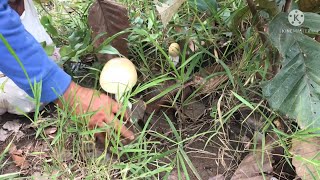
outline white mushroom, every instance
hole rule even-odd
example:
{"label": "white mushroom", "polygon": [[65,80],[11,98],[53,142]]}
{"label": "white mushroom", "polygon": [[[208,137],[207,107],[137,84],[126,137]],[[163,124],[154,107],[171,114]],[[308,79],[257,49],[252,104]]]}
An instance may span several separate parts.
{"label": "white mushroom", "polygon": [[180,47],[178,43],[171,43],[169,47],[169,54],[170,58],[173,62],[176,67],[179,62],[180,48]]}
{"label": "white mushroom", "polygon": [[[124,93],[130,91],[137,81],[137,72],[135,67],[133,63],[129,60],[125,58],[113,58],[106,63],[103,68],[100,77],[100,84],[103,90],[109,93],[115,94],[116,100],[121,103]],[[128,103],[129,109],[133,105],[129,102]]]}

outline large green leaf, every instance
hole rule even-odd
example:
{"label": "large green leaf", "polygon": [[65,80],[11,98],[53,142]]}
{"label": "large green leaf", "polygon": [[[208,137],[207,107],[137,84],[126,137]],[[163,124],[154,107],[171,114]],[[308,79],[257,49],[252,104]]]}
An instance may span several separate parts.
{"label": "large green leaf", "polygon": [[188,3],[194,8],[199,10],[200,11],[207,11],[213,13],[217,12],[218,8],[218,4],[217,4],[216,0],[188,0]]}
{"label": "large green leaf", "polygon": [[239,31],[239,28],[238,27],[241,22],[243,22],[244,19],[248,16],[250,11],[249,12],[249,7],[247,6],[240,8],[231,13],[231,15],[226,19],[228,27],[234,31]]}
{"label": "large green leaf", "polygon": [[48,33],[54,36],[58,36],[58,32],[56,28],[52,25],[52,18],[49,16],[42,16],[42,18],[40,20],[41,23],[47,31]]}
{"label": "large green leaf", "polygon": [[263,88],[263,93],[272,108],[289,117],[297,119],[299,125],[303,128],[320,128],[320,44],[311,38],[298,31],[303,29],[305,32],[309,25],[312,30],[320,30],[320,24],[315,24],[311,23],[320,20],[320,16],[316,14],[308,13],[305,14],[305,22],[302,27],[297,27],[290,25],[287,19],[288,14],[282,13],[276,16],[269,24],[269,33],[271,41],[279,51],[283,58],[281,70],[273,79],[265,84]]}
{"label": "large green leaf", "polygon": [[283,0],[256,0],[256,2],[258,5],[258,7],[266,11],[266,12],[273,17],[274,16],[280,12],[285,1]]}

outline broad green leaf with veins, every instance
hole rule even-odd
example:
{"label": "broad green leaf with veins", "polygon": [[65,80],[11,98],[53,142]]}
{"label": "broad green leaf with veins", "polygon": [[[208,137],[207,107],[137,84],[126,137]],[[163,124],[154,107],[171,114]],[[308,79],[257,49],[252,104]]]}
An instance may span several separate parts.
{"label": "broad green leaf with veins", "polygon": [[320,21],[320,15],[309,13],[305,13],[305,21],[302,26],[298,27],[290,25],[287,19],[288,14],[282,13],[276,16],[269,24],[269,33],[272,44],[278,49],[283,58],[282,63],[282,67],[279,73],[270,81],[263,86],[263,93],[272,108],[289,117],[297,119],[298,124],[303,128],[320,128],[320,44],[316,41],[304,34],[299,32],[301,28],[305,29],[309,27],[313,30],[320,31],[320,24],[314,24],[314,22]]}

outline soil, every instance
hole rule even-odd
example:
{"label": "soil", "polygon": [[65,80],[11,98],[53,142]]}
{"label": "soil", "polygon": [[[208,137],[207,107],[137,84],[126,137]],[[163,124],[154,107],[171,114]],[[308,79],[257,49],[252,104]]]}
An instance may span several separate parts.
{"label": "soil", "polygon": [[[202,179],[206,180],[221,179],[230,179],[242,161],[249,152],[245,149],[251,141],[251,130],[248,130],[248,126],[241,125],[240,120],[234,120],[221,127],[216,125],[220,123],[212,122],[212,120],[208,114],[203,114],[201,117],[201,113],[204,113],[203,109],[186,108],[187,110],[198,111],[200,112],[184,112],[183,121],[180,119],[178,120],[176,111],[171,109],[159,110],[152,120],[151,125],[149,129],[162,133],[168,137],[174,139],[174,134],[171,130],[170,126],[165,119],[163,114],[166,113],[173,121],[176,128],[181,130],[182,139],[190,137],[196,134],[205,134],[192,139],[191,139],[184,144],[184,150]],[[0,116],[0,128],[8,121],[17,120],[22,124],[21,131],[25,134],[19,141],[12,136],[4,142],[0,142],[0,152],[3,152],[12,140],[17,147],[17,149],[23,149],[28,151],[31,148],[39,147],[37,148],[45,147],[41,138],[35,138],[35,130],[27,125],[31,123],[26,117],[7,114]],[[21,172],[21,176],[25,176],[32,175],[41,169],[41,164],[39,163],[42,157],[32,156],[27,158],[28,162],[32,162],[28,168],[22,169],[16,165],[16,164],[7,152],[4,162],[6,162],[5,166],[0,170],[0,174],[6,174],[10,173]],[[160,149],[165,149],[173,144],[160,140],[163,142],[159,148]],[[170,173],[169,179],[178,179],[176,169]],[[197,179],[192,170],[188,167],[188,173],[191,179]],[[198,119],[195,121],[187,117],[188,114],[192,114],[190,116],[196,115]],[[148,117],[148,114],[145,114],[144,118]],[[150,135],[150,139],[155,138]],[[283,180],[288,178],[279,178]],[[195,107],[199,107],[198,103]],[[211,133],[203,133],[208,131]],[[42,151],[38,149],[38,153]],[[279,167],[279,163],[275,163]],[[291,171],[290,174],[295,173]]]}

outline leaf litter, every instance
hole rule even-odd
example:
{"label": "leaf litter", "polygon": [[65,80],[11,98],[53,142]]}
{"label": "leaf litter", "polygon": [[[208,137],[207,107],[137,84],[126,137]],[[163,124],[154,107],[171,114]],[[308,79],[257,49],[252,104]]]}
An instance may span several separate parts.
{"label": "leaf litter", "polygon": [[8,121],[4,124],[3,125],[1,129],[0,127],[0,142],[2,142],[6,141],[8,137],[10,137],[13,133],[15,136],[16,140],[18,140],[24,136],[24,134],[20,129],[22,125],[19,120],[10,120],[12,121]]}
{"label": "leaf litter", "polygon": [[160,18],[165,28],[169,22],[180,7],[186,0],[167,0],[166,2],[162,3],[161,3],[157,0],[155,0],[154,3],[156,4],[156,8],[160,16]]}
{"label": "leaf litter", "polygon": [[295,138],[292,141],[292,147],[289,152],[293,155],[292,165],[296,168],[297,177],[298,176],[303,179],[312,179],[316,177],[320,177],[320,163],[319,165],[320,159],[320,138],[318,137],[307,137],[303,139],[304,140]]}
{"label": "leaf litter", "polygon": [[16,145],[14,144],[12,144],[10,148],[9,153],[15,164],[23,170],[24,169],[26,169],[30,167],[30,165],[26,159],[26,155],[25,152],[20,149],[17,149]]}

